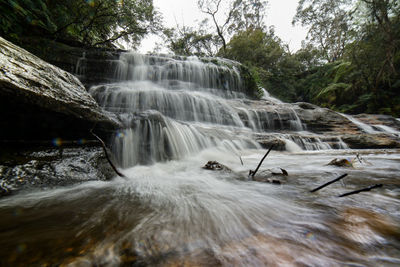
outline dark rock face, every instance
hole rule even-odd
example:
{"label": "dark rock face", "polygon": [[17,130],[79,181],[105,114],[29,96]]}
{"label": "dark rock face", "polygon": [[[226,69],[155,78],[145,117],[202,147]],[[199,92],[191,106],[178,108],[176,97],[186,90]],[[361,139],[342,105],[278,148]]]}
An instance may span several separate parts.
{"label": "dark rock face", "polygon": [[79,80],[71,74],[43,61],[37,57],[5,40],[0,37],[0,113],[0,123],[3,129],[0,133],[0,140],[50,140],[54,138],[78,139],[90,137],[88,130],[95,126],[102,131],[119,127],[118,121],[100,108],[96,102],[87,92]]}
{"label": "dark rock face", "polygon": [[78,77],[81,82],[88,88],[93,85],[110,82],[113,82],[116,60],[118,60],[121,52],[126,52],[123,50],[119,50],[95,48],[88,49],[81,47],[70,46],[66,44],[43,38],[34,37],[36,38],[22,38],[21,43],[21,47],[22,47],[45,61],[58,67]]}

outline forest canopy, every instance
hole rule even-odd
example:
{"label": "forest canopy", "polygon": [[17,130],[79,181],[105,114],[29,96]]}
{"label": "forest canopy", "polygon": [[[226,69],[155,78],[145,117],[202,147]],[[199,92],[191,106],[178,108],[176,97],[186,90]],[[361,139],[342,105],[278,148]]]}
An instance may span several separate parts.
{"label": "forest canopy", "polygon": [[241,62],[249,68],[260,86],[266,88],[271,94],[285,101],[306,101],[347,113],[381,113],[400,117],[400,2],[396,0],[300,0],[292,23],[302,25],[308,29],[308,35],[302,44],[302,48],[294,52],[276,35],[273,28],[265,24],[265,20],[268,1],[258,0],[197,0],[197,7],[206,19],[195,26],[180,26],[164,28],[161,15],[155,8],[152,0],[67,0],[63,1],[47,0],[0,0],[1,6],[0,31],[2,36],[12,40],[17,40],[23,36],[42,36],[54,40],[77,43],[83,46],[117,47],[122,42],[133,48],[137,47],[145,36],[150,33],[157,33],[163,37],[163,46],[173,54],[224,57]]}
{"label": "forest canopy", "polygon": [[122,40],[127,43],[132,47],[136,47],[146,34],[159,31],[161,27],[161,18],[154,8],[152,0],[65,0],[61,1],[51,0],[1,0],[1,8],[0,31],[2,35],[13,39],[17,39],[21,36],[32,35],[45,36],[52,39],[75,42],[80,43],[84,46],[110,46],[118,41]]}

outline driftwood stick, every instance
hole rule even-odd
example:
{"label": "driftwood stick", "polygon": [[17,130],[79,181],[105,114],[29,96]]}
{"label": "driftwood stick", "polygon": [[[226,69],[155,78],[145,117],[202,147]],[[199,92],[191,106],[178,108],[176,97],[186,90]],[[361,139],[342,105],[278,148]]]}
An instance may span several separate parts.
{"label": "driftwood stick", "polygon": [[108,154],[106,146],[103,140],[98,136],[91,130],[90,131],[91,133],[101,144],[107,160],[114,171],[118,176],[125,178],[128,178],[118,170],[112,162]]}
{"label": "driftwood stick", "polygon": [[338,196],[339,197],[343,197],[351,195],[361,193],[359,192],[364,192],[369,191],[373,189],[382,187],[384,185],[382,184],[374,184],[376,185],[369,186],[369,187],[357,190],[346,193],[343,194]]}
{"label": "driftwood stick", "polygon": [[311,192],[315,192],[331,184],[340,180],[348,175],[349,174],[344,174],[342,175],[337,178],[335,178],[335,179],[328,182],[310,191]]}
{"label": "driftwood stick", "polygon": [[255,175],[259,169],[264,160],[268,155],[274,146],[274,145],[273,143],[267,152],[261,160],[258,165],[256,169],[255,170],[255,171],[250,170],[249,173],[249,177],[250,175],[253,179]]}
{"label": "driftwood stick", "polygon": [[239,157],[242,167],[244,165],[243,162],[242,158],[241,157],[240,155]]}

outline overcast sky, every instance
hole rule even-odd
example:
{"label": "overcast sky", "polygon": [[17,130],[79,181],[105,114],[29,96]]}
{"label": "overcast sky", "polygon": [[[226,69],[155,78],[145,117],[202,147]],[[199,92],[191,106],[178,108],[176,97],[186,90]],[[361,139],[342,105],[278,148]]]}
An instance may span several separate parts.
{"label": "overcast sky", "polygon": [[[269,26],[274,25],[276,35],[280,37],[285,43],[289,44],[290,49],[294,52],[301,47],[301,41],[305,39],[306,34],[306,30],[300,26],[293,27],[291,22],[296,10],[298,0],[268,0],[269,3],[266,16],[266,24]],[[200,12],[197,7],[197,0],[153,0],[154,4],[162,14],[164,18],[165,26],[170,27],[175,27],[178,22],[179,25],[192,26],[196,27],[199,21],[205,18],[205,15]],[[157,41],[155,37],[150,37],[143,41],[139,51],[143,53],[153,50],[156,41]]]}

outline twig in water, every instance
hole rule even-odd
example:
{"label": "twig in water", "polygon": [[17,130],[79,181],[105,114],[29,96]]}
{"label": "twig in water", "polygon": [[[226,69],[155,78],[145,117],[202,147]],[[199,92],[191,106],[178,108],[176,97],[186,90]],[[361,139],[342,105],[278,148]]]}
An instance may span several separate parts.
{"label": "twig in water", "polygon": [[239,157],[242,167],[244,165],[242,159],[240,155]]}
{"label": "twig in water", "polygon": [[359,153],[357,153],[356,158],[359,162],[360,163],[362,164],[362,160]]}
{"label": "twig in water", "polygon": [[107,160],[114,171],[118,176],[125,178],[128,178],[118,170],[112,162],[108,154],[105,143],[103,141],[100,137],[95,134],[94,134],[92,130],[90,130],[90,132],[101,144]]}
{"label": "twig in water", "polygon": [[264,160],[268,155],[274,146],[274,144],[272,144],[270,148],[261,160],[258,165],[256,169],[255,170],[255,171],[250,170],[249,173],[249,177],[251,176],[253,179],[254,177],[261,165]]}
{"label": "twig in water", "polygon": [[351,195],[361,193],[359,192],[364,192],[369,191],[373,189],[382,187],[384,185],[382,184],[374,184],[376,185],[369,186],[369,187],[357,190],[346,193],[343,194],[338,196],[339,197],[343,197]]}
{"label": "twig in water", "polygon": [[311,192],[315,192],[335,182],[340,180],[348,175],[349,174],[344,174],[342,175],[337,178],[335,178],[335,179],[328,182],[310,191]]}

